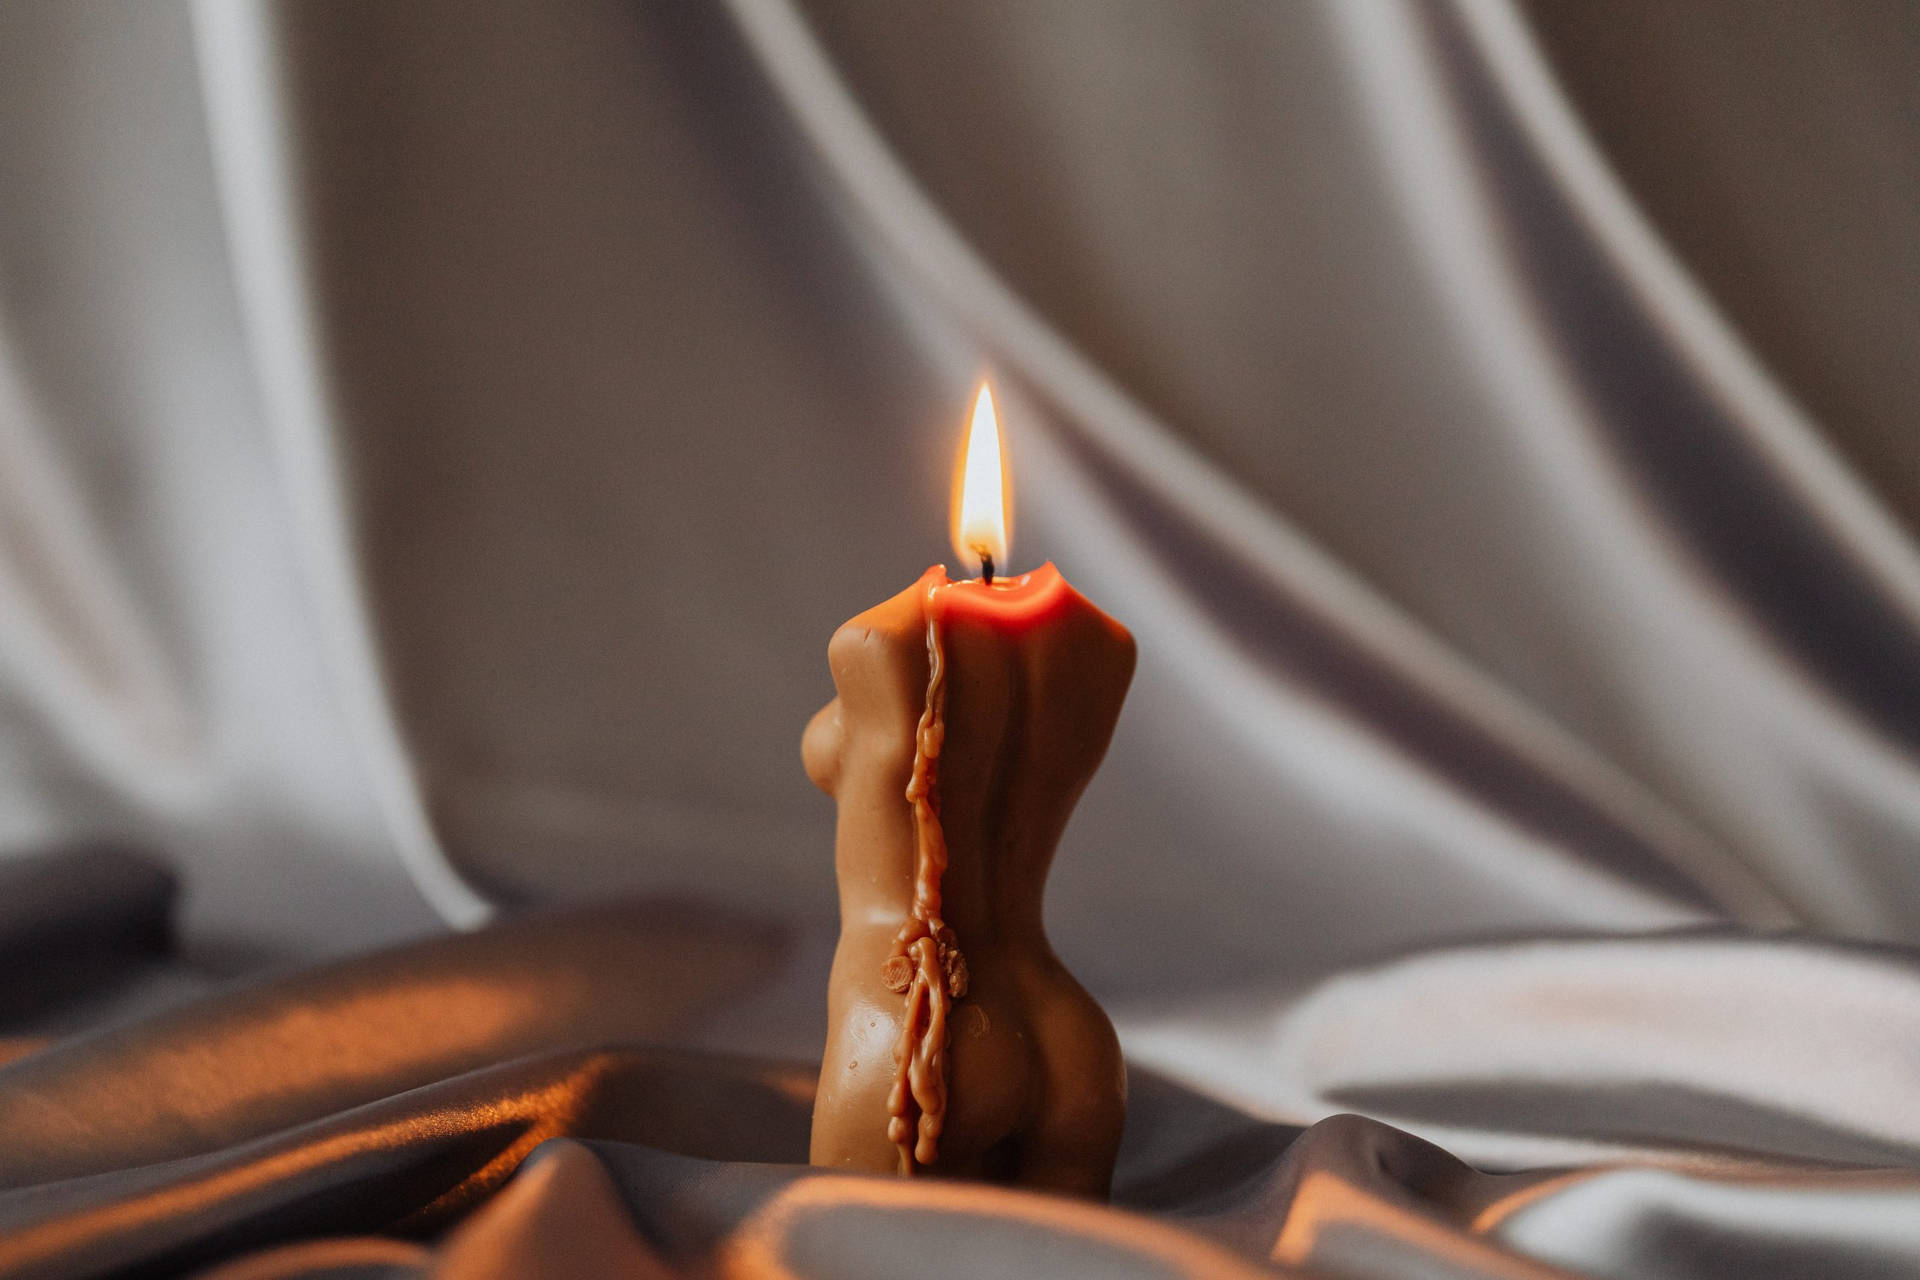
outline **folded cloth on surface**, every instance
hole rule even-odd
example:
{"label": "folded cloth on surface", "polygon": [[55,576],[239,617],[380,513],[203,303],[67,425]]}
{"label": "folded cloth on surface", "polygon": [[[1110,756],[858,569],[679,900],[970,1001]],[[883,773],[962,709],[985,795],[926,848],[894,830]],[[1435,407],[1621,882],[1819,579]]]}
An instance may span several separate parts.
{"label": "folded cloth on surface", "polygon": [[[1,1070],[0,1278],[201,1273],[232,1280],[304,1276],[807,1276],[1040,1274],[1078,1276],[1299,1274],[1368,1277],[1920,1276],[1920,1177],[1891,1117],[1882,1144],[1849,1133],[1875,1104],[1897,1109],[1907,1069],[1876,1049],[1920,990],[1913,956],[1789,941],[1712,937],[1543,941],[1415,956],[1330,980],[1294,999],[1266,1053],[1272,1096],[1305,1111],[1342,1092],[1398,1117],[1421,1099],[1473,1148],[1503,1127],[1609,1142],[1629,1130],[1642,1147],[1578,1163],[1489,1171],[1382,1120],[1346,1113],[1267,1121],[1138,1067],[1110,1206],[974,1185],[823,1174],[804,1165],[814,1065],[630,1042],[700,1040],[703,1017],[738,1003],[779,968],[779,942],[737,920],[642,905],[534,918],[261,982],[52,1047]],[[1666,1088],[1686,1071],[1686,1035],[1640,1035],[1685,1020],[1724,1041],[1733,1018],[1756,1035],[1726,1090]],[[1527,1082],[1525,1055],[1565,1054],[1584,1042],[1595,1067],[1544,1100]],[[1513,1024],[1528,999],[1538,1012],[1533,1044],[1502,1043],[1466,1012]],[[1759,1051],[1801,1011],[1812,1041]],[[1772,1024],[1736,974],[1781,991]],[[1373,1094],[1341,1081],[1352,1062],[1375,1063]]]}

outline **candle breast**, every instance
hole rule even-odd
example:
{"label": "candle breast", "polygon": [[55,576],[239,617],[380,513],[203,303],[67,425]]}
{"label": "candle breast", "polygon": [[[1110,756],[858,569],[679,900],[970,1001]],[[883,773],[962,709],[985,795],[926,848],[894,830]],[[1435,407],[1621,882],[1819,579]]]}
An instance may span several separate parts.
{"label": "candle breast", "polygon": [[1134,666],[1132,636],[1072,588],[1050,564],[1020,579],[946,584],[941,570],[841,627],[828,649],[838,695],[807,727],[802,754],[810,776],[838,801],[837,867],[843,927],[829,995],[829,1042],[815,1114],[814,1163],[881,1171],[895,1167],[886,1107],[902,1000],[880,980],[890,946],[911,911],[916,857],[915,820],[905,797],[927,685],[926,594],[934,586],[948,669],[937,801],[949,859],[941,888],[942,910],[972,973],[967,996],[952,1009],[947,1112],[936,1172],[1101,1193],[1110,1172],[1124,1098],[1124,1074],[1109,1022],[1053,955],[1043,929],[1042,896],[1054,849],[1075,802],[1106,751]]}

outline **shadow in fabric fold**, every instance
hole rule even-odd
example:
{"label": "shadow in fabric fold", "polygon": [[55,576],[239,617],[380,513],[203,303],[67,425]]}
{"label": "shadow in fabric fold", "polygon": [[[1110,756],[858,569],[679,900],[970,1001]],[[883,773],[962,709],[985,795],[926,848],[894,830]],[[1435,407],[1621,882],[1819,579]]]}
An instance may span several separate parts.
{"label": "shadow in fabric fold", "polygon": [[467,935],[442,938],[244,985],[145,1019],[64,1041],[0,1070],[0,1188],[20,1188],[206,1154],[507,1061],[542,1052],[675,1039],[773,974],[790,944],[778,925],[685,904],[640,903],[533,916]]}

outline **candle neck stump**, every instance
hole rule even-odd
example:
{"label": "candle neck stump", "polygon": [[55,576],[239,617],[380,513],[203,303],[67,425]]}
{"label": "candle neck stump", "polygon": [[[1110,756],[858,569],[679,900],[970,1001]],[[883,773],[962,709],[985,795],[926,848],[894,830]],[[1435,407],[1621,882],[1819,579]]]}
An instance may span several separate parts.
{"label": "candle neck stump", "polygon": [[817,1165],[873,1171],[927,1172],[1105,1195],[1124,1107],[1124,1070],[1110,1022],[1054,956],[1041,924],[1045,877],[1071,809],[1105,753],[1134,667],[1132,638],[1047,566],[1021,578],[951,583],[938,566],[908,590],[843,625],[828,649],[838,696],[813,719],[802,743],[807,772],[839,805],[836,855],[842,923],[829,995],[829,1037],[814,1117],[812,1160]]}

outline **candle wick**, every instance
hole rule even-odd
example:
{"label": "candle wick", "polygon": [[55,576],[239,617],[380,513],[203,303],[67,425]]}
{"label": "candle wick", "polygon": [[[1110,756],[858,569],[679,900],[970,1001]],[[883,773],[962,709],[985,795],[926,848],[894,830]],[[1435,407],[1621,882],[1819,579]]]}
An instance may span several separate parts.
{"label": "candle wick", "polygon": [[991,554],[983,550],[977,550],[982,563],[982,578],[985,585],[992,585],[995,577],[995,564]]}

